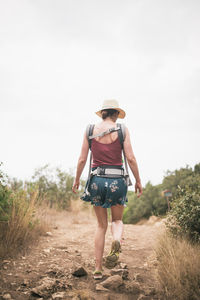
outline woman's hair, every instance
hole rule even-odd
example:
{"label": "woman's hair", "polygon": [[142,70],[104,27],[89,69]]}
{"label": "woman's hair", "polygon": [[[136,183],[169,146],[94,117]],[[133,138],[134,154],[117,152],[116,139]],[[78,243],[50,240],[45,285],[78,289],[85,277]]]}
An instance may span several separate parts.
{"label": "woman's hair", "polygon": [[117,118],[119,113],[117,110],[113,109],[105,109],[101,111],[102,117],[103,121],[104,120],[108,117],[109,117],[115,121],[116,121]]}

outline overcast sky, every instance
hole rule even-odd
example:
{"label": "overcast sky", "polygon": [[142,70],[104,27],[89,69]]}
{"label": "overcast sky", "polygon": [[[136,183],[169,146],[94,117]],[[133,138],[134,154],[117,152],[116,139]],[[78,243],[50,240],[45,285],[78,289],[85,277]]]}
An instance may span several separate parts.
{"label": "overcast sky", "polygon": [[[200,0],[194,0],[77,0],[0,0],[0,120],[1,136],[0,159],[4,164],[4,171],[10,176],[22,179],[30,179],[35,169],[48,163],[53,167],[58,166],[67,171],[75,168],[80,151],[84,131],[88,123],[101,121],[94,112],[100,109],[104,99],[115,98],[128,114],[123,121],[130,130],[133,147],[138,163],[143,185],[150,181],[154,184],[161,183],[166,171],[176,169],[187,165],[193,166],[200,161],[200,34]],[[82,179],[86,177],[88,167],[86,166]]]}

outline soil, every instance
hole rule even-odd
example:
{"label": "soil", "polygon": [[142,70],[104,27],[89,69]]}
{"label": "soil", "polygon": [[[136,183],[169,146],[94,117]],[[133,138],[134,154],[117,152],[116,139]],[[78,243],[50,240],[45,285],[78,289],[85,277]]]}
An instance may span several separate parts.
{"label": "soil", "polygon": [[[104,268],[104,277],[100,280],[94,280],[92,274],[94,270],[94,237],[96,222],[94,215],[90,212],[71,213],[67,212],[62,212],[55,215],[52,220],[50,231],[40,238],[38,242],[22,256],[14,259],[7,259],[0,262],[0,299],[28,300],[41,299],[77,299],[88,300],[93,299],[102,300],[106,299],[110,300],[117,299],[129,300],[140,299],[162,299],[158,292],[158,285],[156,277],[156,268],[157,262],[154,253],[154,247],[157,234],[162,226],[162,222],[154,220],[141,225],[125,225],[119,264],[112,270]],[[103,291],[96,290],[96,285],[104,281],[116,273],[123,277],[123,284],[116,288],[116,284]],[[109,227],[106,236],[105,255],[109,252],[112,239],[110,228]],[[78,270],[82,266],[88,275],[77,277],[73,275],[74,270]],[[40,286],[46,282],[46,289]],[[122,269],[126,270],[125,274]]]}

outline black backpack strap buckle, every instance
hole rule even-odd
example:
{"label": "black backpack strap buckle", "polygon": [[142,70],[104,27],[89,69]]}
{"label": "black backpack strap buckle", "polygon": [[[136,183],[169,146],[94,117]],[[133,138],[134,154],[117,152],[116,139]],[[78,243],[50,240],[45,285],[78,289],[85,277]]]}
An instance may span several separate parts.
{"label": "black backpack strap buckle", "polygon": [[97,176],[105,175],[105,168],[99,167],[97,167]]}

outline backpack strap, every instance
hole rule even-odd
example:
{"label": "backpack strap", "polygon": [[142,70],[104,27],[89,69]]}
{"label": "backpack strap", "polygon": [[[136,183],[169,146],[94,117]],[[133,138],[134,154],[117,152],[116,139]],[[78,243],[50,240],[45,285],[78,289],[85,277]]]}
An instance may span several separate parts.
{"label": "backpack strap", "polygon": [[121,145],[121,146],[123,150],[123,145],[126,135],[125,126],[122,122],[122,125],[121,123],[117,123],[117,125],[120,130],[118,131],[118,135]]}
{"label": "backpack strap", "polygon": [[124,159],[124,163],[126,172],[125,178],[126,176],[127,181],[127,185],[129,186],[133,185],[132,184],[129,174],[127,161],[124,149],[124,141],[126,136],[125,125],[122,123],[117,123],[117,126],[121,129],[118,131],[118,135],[121,145]]}
{"label": "backpack strap", "polygon": [[[92,153],[90,150],[89,166],[88,175],[85,191],[86,195],[88,195],[89,194],[88,189],[89,184],[91,175],[91,171],[92,157]],[[89,135],[90,137],[93,133],[93,130],[95,125],[93,124],[88,124],[87,128],[86,129],[86,136],[89,144],[89,148],[91,151],[91,139],[89,139]]]}
{"label": "backpack strap", "polygon": [[98,137],[102,137],[107,134],[111,133],[115,131],[119,131],[121,129],[117,127],[118,128],[114,128],[114,127],[109,129],[108,130],[95,135],[91,135],[90,134],[89,139],[92,139]]}
{"label": "backpack strap", "polygon": [[94,127],[96,125],[92,124],[89,124],[86,129],[86,134],[88,141],[89,145],[89,149],[91,149],[91,141],[90,136],[92,136]]}

